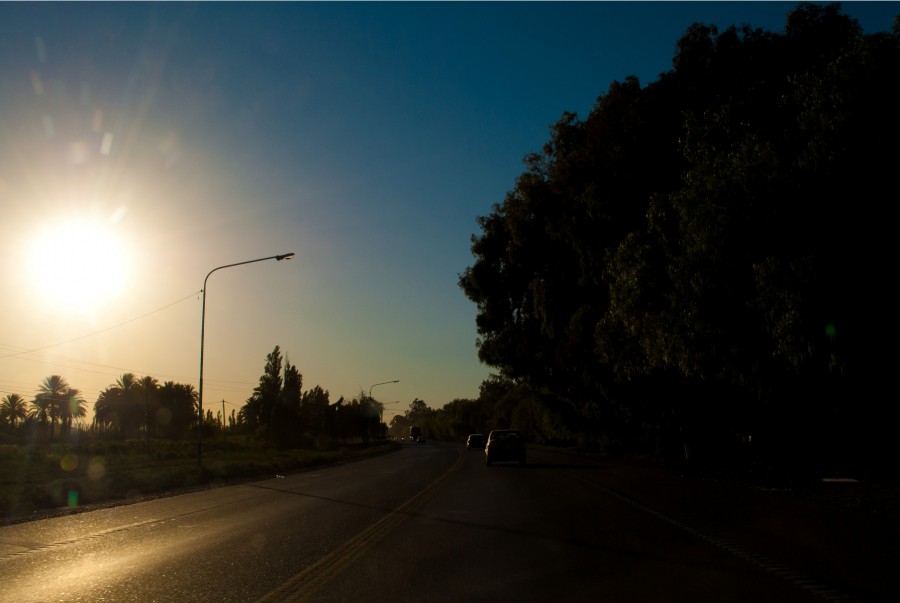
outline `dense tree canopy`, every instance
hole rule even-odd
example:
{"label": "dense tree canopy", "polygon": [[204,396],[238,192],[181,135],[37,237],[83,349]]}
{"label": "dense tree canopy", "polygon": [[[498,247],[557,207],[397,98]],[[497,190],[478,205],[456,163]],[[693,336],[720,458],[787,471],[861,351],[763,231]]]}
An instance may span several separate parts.
{"label": "dense tree canopy", "polygon": [[539,398],[542,409],[571,434],[587,430],[599,438],[639,439],[676,431],[696,446],[751,433],[773,450],[786,451],[787,441],[806,451],[820,439],[863,442],[862,430],[881,414],[875,394],[888,374],[882,339],[889,282],[884,267],[890,256],[886,196],[892,187],[900,123],[900,31],[868,35],[836,5],[800,4],[788,17],[784,32],[694,24],[678,42],[672,69],[644,88],[634,77],[611,84],[584,121],[567,112],[555,125],[541,153],[526,157],[526,169],[503,201],[478,221],[481,232],[471,240],[475,262],[460,275],[460,288],[477,305],[478,357]]}

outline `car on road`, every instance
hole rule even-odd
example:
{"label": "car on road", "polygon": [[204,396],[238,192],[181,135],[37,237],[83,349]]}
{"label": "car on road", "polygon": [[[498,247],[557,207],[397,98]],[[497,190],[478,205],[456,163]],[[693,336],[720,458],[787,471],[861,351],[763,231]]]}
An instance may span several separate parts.
{"label": "car on road", "polygon": [[484,449],[485,453],[485,462],[489,467],[493,462],[504,461],[516,461],[520,464],[525,464],[526,458],[526,448],[524,438],[519,431],[512,429],[498,429],[490,432]]}
{"label": "car on road", "polygon": [[479,450],[483,449],[485,444],[484,435],[480,433],[473,433],[468,436],[466,444],[467,449],[479,449]]}

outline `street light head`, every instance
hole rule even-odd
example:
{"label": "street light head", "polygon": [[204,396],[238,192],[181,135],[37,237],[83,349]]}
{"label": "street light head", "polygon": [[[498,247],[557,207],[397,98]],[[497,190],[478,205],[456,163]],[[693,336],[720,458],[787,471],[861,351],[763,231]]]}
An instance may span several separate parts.
{"label": "street light head", "polygon": [[289,253],[275,256],[275,259],[278,261],[284,260],[288,260],[292,259],[295,255],[295,254],[296,253],[293,252]]}

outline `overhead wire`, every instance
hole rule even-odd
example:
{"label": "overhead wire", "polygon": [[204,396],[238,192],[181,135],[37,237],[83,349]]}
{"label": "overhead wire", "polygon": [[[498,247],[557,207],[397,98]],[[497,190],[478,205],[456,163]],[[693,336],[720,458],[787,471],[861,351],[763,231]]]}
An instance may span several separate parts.
{"label": "overhead wire", "polygon": [[[31,362],[41,362],[40,358],[30,358],[25,355],[38,354],[46,350],[61,346],[104,333],[140,320],[160,312],[194,297],[202,293],[201,289],[175,301],[131,319],[88,333],[64,341],[29,349],[22,349],[17,346],[0,343],[0,349],[16,350],[0,355],[0,359],[14,357]],[[78,371],[113,375],[131,372],[137,374],[151,374],[147,371],[141,371],[57,355],[41,354],[46,358],[75,362],[80,364],[116,370],[117,373],[90,369],[83,366],[70,366],[59,364],[64,368]],[[220,380],[207,380],[207,388],[216,391],[222,392],[245,393],[250,385],[238,381]],[[19,383],[2,380],[0,384],[0,393],[17,393],[7,390],[11,383]],[[192,382],[192,379],[186,379],[182,377],[166,374],[162,377],[169,377],[180,382]],[[226,401],[226,404],[237,406],[236,404]]]}
{"label": "overhead wire", "polygon": [[[183,298],[152,311],[139,316],[105,328],[60,342],[40,347],[3,355],[0,359],[22,355],[29,353],[36,352],[60,346],[94,336],[137,321],[162,311],[189,299],[202,292],[202,290],[198,290]],[[7,344],[4,347],[15,349],[16,346],[11,346]]]}

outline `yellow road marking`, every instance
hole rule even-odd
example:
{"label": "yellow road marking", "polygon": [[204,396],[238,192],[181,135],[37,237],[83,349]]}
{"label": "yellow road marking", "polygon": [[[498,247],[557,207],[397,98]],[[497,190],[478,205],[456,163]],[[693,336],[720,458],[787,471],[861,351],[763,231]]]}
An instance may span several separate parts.
{"label": "yellow road marking", "polygon": [[292,577],[259,599],[255,603],[299,602],[309,598],[339,574],[378,541],[394,529],[411,514],[420,508],[434,496],[442,485],[461,467],[464,456],[460,450],[456,461],[451,468],[421,491],[384,517],[347,541],[342,545]]}

